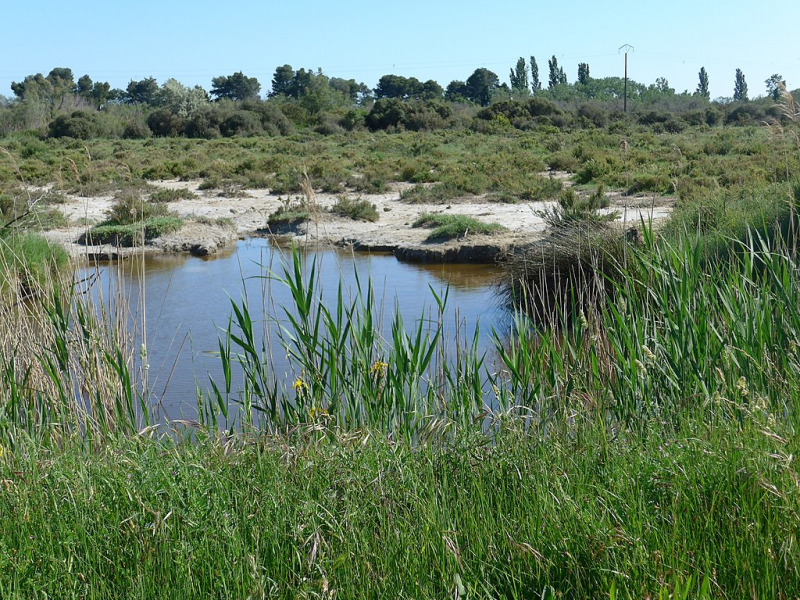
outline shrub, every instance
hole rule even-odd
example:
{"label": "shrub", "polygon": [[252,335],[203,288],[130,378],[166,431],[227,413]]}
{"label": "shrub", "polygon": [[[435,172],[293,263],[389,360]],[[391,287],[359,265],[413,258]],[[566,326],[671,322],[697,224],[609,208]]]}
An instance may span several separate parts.
{"label": "shrub", "polygon": [[264,131],[258,114],[250,111],[241,110],[235,112],[220,124],[219,129],[222,135],[226,137],[241,136],[249,136]]}
{"label": "shrub", "polygon": [[292,200],[288,198],[280,200],[282,204],[276,211],[269,215],[267,223],[271,231],[275,232],[294,229],[297,225],[307,222],[311,217],[310,209],[306,200],[299,198]]}
{"label": "shrub", "polygon": [[140,245],[149,240],[163,236],[178,230],[183,226],[183,220],[173,216],[160,216],[147,219],[138,223],[124,224],[119,224],[107,222],[94,227],[79,238],[79,243],[90,245],[97,244],[112,244],[116,246],[128,247]]}
{"label": "shrub", "polygon": [[174,114],[169,109],[159,109],[150,114],[147,119],[147,124],[153,135],[164,137],[174,137],[183,134],[185,130],[186,120]]}
{"label": "shrub", "polygon": [[586,224],[603,224],[614,220],[619,216],[616,211],[604,214],[598,211],[609,206],[610,202],[604,192],[604,187],[601,183],[593,193],[582,197],[577,194],[573,188],[567,188],[562,191],[558,203],[536,212],[549,226],[558,228],[571,227],[581,223]]}
{"label": "shrub", "polygon": [[337,201],[330,209],[331,213],[358,221],[376,222],[379,218],[379,214],[377,211],[375,204],[362,199],[353,200],[346,196],[340,196]]}
{"label": "shrub", "polygon": [[199,197],[196,194],[185,188],[176,188],[172,189],[166,188],[168,189],[161,189],[154,192],[150,195],[150,203],[164,203],[184,199],[195,199]]}
{"label": "shrub", "polygon": [[472,234],[490,234],[506,230],[505,226],[495,223],[485,223],[465,215],[454,215],[425,213],[412,223],[412,227],[434,228],[426,240],[430,242],[462,238]]}
{"label": "shrub", "polygon": [[152,137],[152,132],[145,122],[138,119],[136,119],[126,124],[122,135],[123,139],[146,139]]}
{"label": "shrub", "polygon": [[69,115],[62,115],[56,118],[49,126],[49,137],[56,138],[61,138],[66,137],[84,140],[96,137],[102,134],[102,129],[95,114],[88,111],[75,111]]}

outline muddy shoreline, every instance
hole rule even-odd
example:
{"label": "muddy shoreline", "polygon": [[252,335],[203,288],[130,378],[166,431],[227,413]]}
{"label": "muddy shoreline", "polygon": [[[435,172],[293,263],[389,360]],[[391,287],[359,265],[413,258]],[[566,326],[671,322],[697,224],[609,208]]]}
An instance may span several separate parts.
{"label": "muddy shoreline", "polygon": [[[266,219],[288,198],[260,190],[238,190],[235,195],[217,190],[200,190],[200,181],[167,180],[150,183],[164,189],[186,189],[196,196],[168,203],[169,210],[187,221],[180,231],[151,241],[143,248],[119,248],[111,245],[85,246],[79,244],[78,239],[89,227],[103,220],[114,201],[113,196],[81,197],[67,195],[64,203],[58,206],[70,223],[70,227],[46,232],[47,238],[62,244],[76,260],[111,260],[145,252],[185,252],[200,256],[210,256],[246,237],[273,237],[278,244],[348,247],[356,251],[393,253],[398,260],[426,263],[494,263],[510,252],[543,239],[547,235],[546,224],[538,212],[554,202],[522,202],[510,204],[491,202],[480,196],[453,200],[445,204],[413,204],[401,201],[400,194],[409,184],[393,184],[385,194],[348,194],[349,198],[366,200],[375,205],[380,217],[376,223],[357,221],[333,215],[327,211],[339,198],[335,194],[316,194],[310,199],[316,209],[311,220],[288,231],[270,231]],[[492,236],[467,234],[461,239],[438,242],[425,241],[430,230],[412,227],[412,223],[423,213],[440,213],[469,216],[487,223],[498,223],[506,227],[507,231]],[[618,211],[621,226],[665,218],[671,211],[672,199],[649,196],[630,197],[610,192],[608,211]]]}

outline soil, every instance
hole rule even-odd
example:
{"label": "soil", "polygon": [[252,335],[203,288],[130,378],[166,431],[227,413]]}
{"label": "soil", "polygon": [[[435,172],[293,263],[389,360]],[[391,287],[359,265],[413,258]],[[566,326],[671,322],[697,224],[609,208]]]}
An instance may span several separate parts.
{"label": "soil", "polygon": [[[186,220],[186,225],[177,232],[148,243],[146,250],[152,252],[189,252],[200,255],[212,255],[242,237],[276,235],[280,240],[308,244],[351,246],[356,250],[392,251],[399,259],[423,262],[492,262],[515,247],[535,242],[545,235],[546,224],[538,213],[552,202],[495,203],[480,196],[453,200],[446,204],[410,204],[400,200],[400,192],[411,184],[393,184],[387,193],[370,195],[351,193],[349,197],[365,199],[374,204],[380,216],[377,222],[356,221],[332,215],[326,210],[338,200],[337,195],[319,194],[311,198],[317,209],[312,220],[288,232],[271,232],[267,225],[268,216],[281,206],[284,199],[266,190],[240,190],[232,197],[217,190],[199,190],[201,182],[169,180],[150,183],[163,188],[184,188],[196,194],[196,198],[169,202],[169,209]],[[113,201],[112,195],[87,198],[68,196],[60,208],[71,224],[68,228],[47,232],[48,237],[63,244],[73,256],[100,259],[123,257],[128,253],[142,251],[104,246],[87,247],[77,244],[78,237],[90,226],[103,220]],[[438,243],[425,242],[430,230],[411,227],[416,218],[425,212],[468,215],[482,221],[504,225],[509,231],[488,236],[466,235],[461,239]],[[642,219],[657,221],[669,215],[673,199],[655,196],[626,197],[614,192],[607,194],[612,205],[606,211],[618,211],[621,226],[638,225]]]}

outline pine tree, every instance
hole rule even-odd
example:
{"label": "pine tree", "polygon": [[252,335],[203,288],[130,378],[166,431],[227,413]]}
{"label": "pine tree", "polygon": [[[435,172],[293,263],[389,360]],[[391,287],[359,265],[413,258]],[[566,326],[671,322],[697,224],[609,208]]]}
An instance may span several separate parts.
{"label": "pine tree", "polygon": [[583,85],[587,84],[590,78],[589,67],[588,63],[579,63],[578,68],[578,83],[583,84]]}
{"label": "pine tree", "polygon": [[735,84],[733,96],[734,101],[748,101],[748,90],[744,75],[741,70],[737,68],[736,73]]}
{"label": "pine tree", "polygon": [[707,72],[703,66],[699,73],[699,83],[695,95],[705,97],[706,99],[710,98],[709,85],[709,80]]}
{"label": "pine tree", "polygon": [[539,78],[539,70],[538,65],[534,56],[530,56],[530,63],[531,79],[530,83],[532,92],[536,92],[541,90],[542,88],[541,82]]}

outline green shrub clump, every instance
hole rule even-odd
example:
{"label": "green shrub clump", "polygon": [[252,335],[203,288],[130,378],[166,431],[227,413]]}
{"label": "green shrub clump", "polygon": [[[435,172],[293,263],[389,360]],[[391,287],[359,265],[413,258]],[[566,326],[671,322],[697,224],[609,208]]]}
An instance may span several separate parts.
{"label": "green shrub clump", "polygon": [[358,221],[376,222],[379,218],[379,214],[374,203],[371,203],[366,200],[360,199],[353,200],[346,196],[340,196],[336,203],[330,209],[330,213],[340,216],[352,219]]}
{"label": "green shrub clump", "polygon": [[491,234],[507,230],[507,228],[497,223],[485,223],[471,217],[463,215],[453,215],[425,213],[412,223],[413,227],[433,228],[431,234],[427,237],[427,241],[440,241],[460,238],[464,238],[471,234]]}

